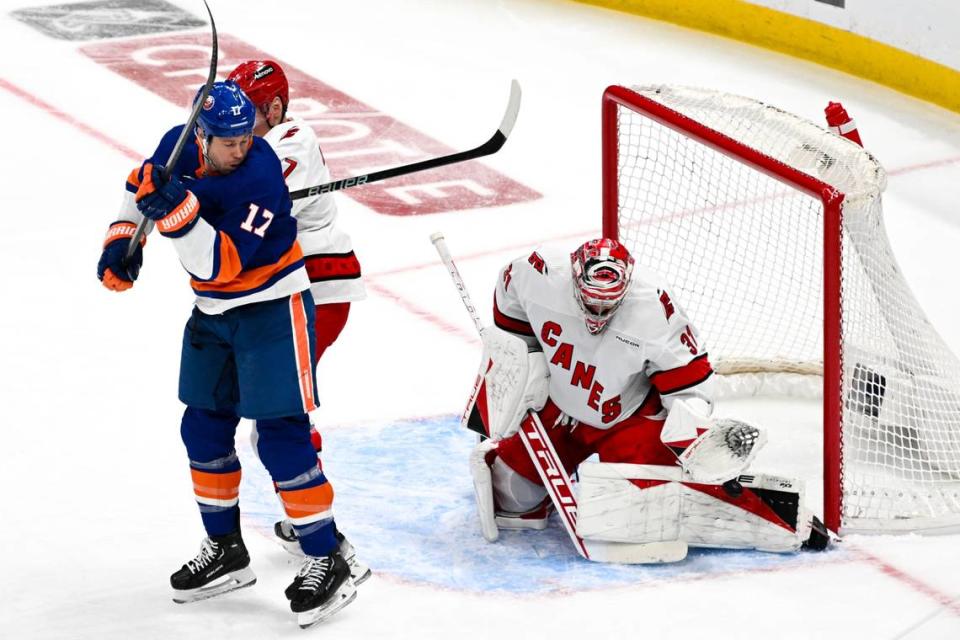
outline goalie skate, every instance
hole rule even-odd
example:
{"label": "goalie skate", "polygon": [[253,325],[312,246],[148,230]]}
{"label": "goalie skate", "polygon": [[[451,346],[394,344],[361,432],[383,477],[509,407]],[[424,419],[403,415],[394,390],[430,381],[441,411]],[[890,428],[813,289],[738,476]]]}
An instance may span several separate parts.
{"label": "goalie skate", "polygon": [[520,529],[545,530],[549,523],[549,517],[555,509],[551,499],[548,495],[537,506],[530,510],[522,513],[516,513],[498,510],[496,512],[495,520],[499,529],[507,529],[516,530]]}
{"label": "goalie skate", "polygon": [[179,604],[194,602],[211,598],[255,584],[256,577],[249,565],[249,557],[239,533],[222,536],[205,538],[197,556],[172,575],[170,581],[174,590],[173,601]]}
{"label": "goalie skate", "polygon": [[[363,584],[372,574],[371,568],[357,559],[355,548],[338,529],[335,534],[339,545],[338,550],[350,568],[351,577],[356,585]],[[305,555],[301,547],[292,524],[288,519],[275,522],[274,532],[278,541],[287,552],[302,559]]]}

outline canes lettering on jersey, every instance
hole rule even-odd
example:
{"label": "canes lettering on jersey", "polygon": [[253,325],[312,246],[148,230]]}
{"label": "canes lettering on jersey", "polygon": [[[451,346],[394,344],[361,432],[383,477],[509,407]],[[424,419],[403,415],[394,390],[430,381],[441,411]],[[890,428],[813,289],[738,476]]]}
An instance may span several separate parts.
{"label": "canes lettering on jersey", "polygon": [[498,281],[494,303],[494,318],[496,325],[525,339],[532,348],[543,350],[550,372],[550,398],[569,416],[600,429],[609,428],[641,409],[655,413],[678,397],[697,397],[710,402],[713,372],[706,353],[702,352],[692,324],[681,309],[671,302],[660,276],[639,266],[633,274],[631,286],[619,309],[601,333],[591,333],[585,324],[583,314],[571,292],[571,272],[567,254],[554,255],[538,251],[505,266]]}
{"label": "canes lettering on jersey", "polygon": [[570,384],[588,390],[587,405],[592,410],[601,414],[601,424],[607,424],[614,421],[620,416],[622,408],[619,394],[600,403],[605,387],[595,377],[597,367],[575,359],[575,348],[573,344],[556,340],[563,332],[561,325],[552,321],[546,321],[540,329],[540,342],[547,347],[555,347],[552,357],[547,351],[548,360],[551,365],[558,366],[571,372]]}

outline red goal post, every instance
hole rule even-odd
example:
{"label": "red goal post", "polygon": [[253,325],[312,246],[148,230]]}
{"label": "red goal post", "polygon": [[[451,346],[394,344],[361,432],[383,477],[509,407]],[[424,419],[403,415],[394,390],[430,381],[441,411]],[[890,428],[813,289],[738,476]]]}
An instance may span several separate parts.
{"label": "red goal post", "polygon": [[927,322],[898,271],[883,229],[881,203],[886,174],[874,157],[860,147],[812,123],[749,98],[694,88],[611,86],[602,96],[603,235],[624,241],[639,262],[664,274],[699,327],[721,375],[773,377],[797,373],[822,377],[824,518],[829,529],[842,532],[909,531],[943,532],[960,529],[960,364]]}

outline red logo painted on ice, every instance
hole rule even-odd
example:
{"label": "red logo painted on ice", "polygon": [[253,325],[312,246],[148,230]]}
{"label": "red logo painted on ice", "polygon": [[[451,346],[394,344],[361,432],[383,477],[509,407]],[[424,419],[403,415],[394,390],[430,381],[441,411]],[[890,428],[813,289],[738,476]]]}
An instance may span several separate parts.
{"label": "red logo painted on ice", "polygon": [[[233,36],[221,34],[219,41],[219,69],[221,78],[243,61],[271,59],[282,65],[290,83],[289,113],[302,119],[315,130],[335,181],[448,154],[454,150],[384,113]],[[493,207],[539,199],[539,193],[475,161],[407,175],[344,191],[345,195],[380,213],[392,215],[412,215]],[[90,44],[80,48],[81,52],[102,65],[179,106],[189,105],[209,71],[209,33],[170,34]],[[154,122],[158,136],[173,122]],[[476,135],[484,136],[488,133],[481,129]],[[433,104],[434,109],[443,109],[441,104]]]}

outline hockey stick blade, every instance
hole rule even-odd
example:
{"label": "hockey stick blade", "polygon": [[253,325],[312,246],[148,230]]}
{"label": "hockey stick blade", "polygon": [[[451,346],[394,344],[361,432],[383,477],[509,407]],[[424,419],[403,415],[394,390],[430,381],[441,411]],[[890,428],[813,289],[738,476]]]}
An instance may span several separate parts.
{"label": "hockey stick blade", "polygon": [[409,164],[351,177],[290,192],[291,199],[295,200],[364,185],[391,178],[475,159],[496,153],[502,148],[516,123],[521,101],[521,90],[519,82],[513,79],[507,108],[499,126],[491,138],[481,145],[472,149]]}
{"label": "hockey stick blade", "polygon": [[[203,0],[211,24],[211,57],[207,79],[198,100],[194,104],[188,120],[180,134],[164,166],[163,175],[165,180],[169,177],[182,152],[188,138],[192,133],[201,109],[209,94],[216,77],[218,54],[218,37],[215,22],[207,0]],[[142,238],[152,226],[153,222],[145,217],[139,223],[134,235],[129,242],[123,263],[125,269]]]}

